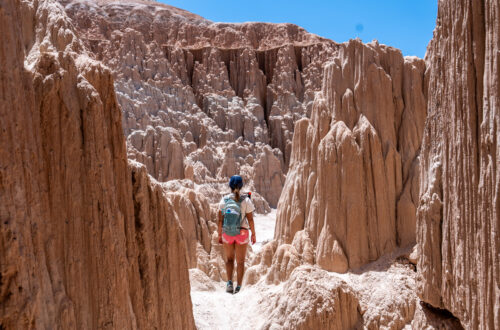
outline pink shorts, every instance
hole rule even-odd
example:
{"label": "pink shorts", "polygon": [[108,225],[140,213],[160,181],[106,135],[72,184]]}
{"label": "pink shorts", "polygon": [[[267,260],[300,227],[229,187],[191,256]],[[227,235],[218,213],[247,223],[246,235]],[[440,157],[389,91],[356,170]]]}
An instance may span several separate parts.
{"label": "pink shorts", "polygon": [[222,235],[222,239],[223,243],[229,244],[233,244],[235,243],[241,245],[250,243],[249,242],[249,231],[246,229],[241,229],[239,235],[234,236],[230,236],[224,233]]}

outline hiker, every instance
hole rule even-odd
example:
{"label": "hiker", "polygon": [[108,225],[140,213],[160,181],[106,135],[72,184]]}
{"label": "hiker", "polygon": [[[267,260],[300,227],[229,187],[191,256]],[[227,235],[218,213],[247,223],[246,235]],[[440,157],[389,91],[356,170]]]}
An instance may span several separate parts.
{"label": "hiker", "polygon": [[[223,197],[219,203],[218,224],[219,243],[223,244],[226,260],[226,269],[228,281],[226,287],[226,292],[230,293],[237,293],[240,291],[245,268],[246,249],[249,242],[249,228],[252,232],[251,239],[252,244],[256,243],[256,237],[252,211],[253,212],[255,208],[250,198],[250,193],[242,195],[240,191],[243,186],[243,181],[240,176],[235,175],[230,178],[229,185],[231,189],[231,193]],[[235,256],[237,265],[237,285],[233,292],[233,278],[234,262]]]}

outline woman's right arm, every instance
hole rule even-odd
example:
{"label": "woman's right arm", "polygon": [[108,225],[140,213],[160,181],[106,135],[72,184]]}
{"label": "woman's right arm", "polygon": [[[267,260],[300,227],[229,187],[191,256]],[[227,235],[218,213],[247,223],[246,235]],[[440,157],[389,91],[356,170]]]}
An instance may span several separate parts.
{"label": "woman's right arm", "polygon": [[222,211],[219,210],[218,215],[218,231],[219,243],[222,244],[222,232],[223,218]]}

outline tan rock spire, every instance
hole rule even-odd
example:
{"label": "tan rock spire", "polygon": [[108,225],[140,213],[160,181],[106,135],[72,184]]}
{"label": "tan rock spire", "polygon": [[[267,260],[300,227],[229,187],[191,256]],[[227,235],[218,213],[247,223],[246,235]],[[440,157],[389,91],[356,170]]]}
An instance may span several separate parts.
{"label": "tan rock spire", "polygon": [[356,268],[393,250],[399,245],[403,246],[415,241],[415,196],[410,194],[418,191],[418,161],[417,156],[426,113],[423,85],[424,62],[413,58],[404,59],[398,50],[375,43],[365,45],[357,40],[342,45],[336,57],[326,65],[322,91],[316,95],[311,119],[303,119],[296,124],[293,142],[290,168],[279,204],[275,237],[280,241],[291,242],[296,232],[306,228],[317,249],[317,263],[329,270],[346,270],[345,266],[333,264],[333,260],[342,260],[345,253],[349,268]]}

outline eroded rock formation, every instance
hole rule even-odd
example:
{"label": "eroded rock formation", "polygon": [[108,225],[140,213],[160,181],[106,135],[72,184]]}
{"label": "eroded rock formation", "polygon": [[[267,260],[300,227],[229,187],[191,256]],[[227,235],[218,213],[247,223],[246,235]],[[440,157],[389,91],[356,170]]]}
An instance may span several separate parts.
{"label": "eroded rock formation", "polygon": [[429,115],[423,139],[421,157],[421,184],[420,205],[418,209],[417,238],[420,257],[418,261],[419,281],[419,294],[424,301],[435,307],[448,310],[468,329],[500,329],[500,156],[500,93],[498,77],[499,70],[500,28],[500,6],[498,1],[467,1],[440,1],[436,29],[427,54],[429,90],[428,103]]}
{"label": "eroded rock formation", "polygon": [[148,175],[145,167],[131,161],[129,167],[131,174],[132,194],[133,205],[135,236],[132,242],[127,242],[133,252],[134,259],[130,271],[135,276],[128,280],[133,296],[142,309],[134,310],[137,318],[143,318],[142,322],[137,324],[137,328],[194,328],[190,296],[190,288],[187,269],[190,265],[190,250],[185,248],[189,243],[179,223],[188,223],[189,218],[182,214],[175,200],[166,194],[162,186]]}
{"label": "eroded rock formation", "polygon": [[436,328],[500,329],[499,276],[500,127],[498,75],[499,5],[494,1],[440,1],[437,29],[425,63],[417,58],[403,58],[398,50],[374,42],[366,45],[357,40],[339,45],[311,34],[294,25],[254,23],[236,24],[214,23],[187,12],[151,1],[41,1],[7,0],[0,5],[0,237],[0,328],[194,328],[187,267],[199,291],[218,290],[212,281],[226,280],[221,246],[217,241],[214,204],[227,189],[227,178],[237,172],[244,176],[260,213],[279,203],[276,237],[256,254],[249,252],[244,285],[272,286],[271,295],[261,304],[264,328]]}
{"label": "eroded rock formation", "polygon": [[[276,207],[289,162],[294,124],[298,119],[308,116],[311,112],[315,92],[321,88],[323,65],[338,46],[333,42],[308,33],[300,27],[290,24],[247,23],[241,24],[214,23],[192,14],[152,1],[99,1],[61,0],[88,48],[92,50],[95,58],[107,64],[114,73],[117,97],[124,113],[123,119],[124,131],[128,137],[129,157],[146,165],[150,174],[160,181],[188,178],[199,184],[224,180],[238,172],[244,173],[248,188],[261,194],[272,207]],[[187,173],[178,169],[182,163],[189,169]]]}
{"label": "eroded rock formation", "polygon": [[61,5],[51,0],[29,1],[6,0],[1,3],[0,12],[0,146],[0,329],[42,328],[116,329],[153,328],[194,328],[183,234],[171,204],[160,189],[148,179],[145,169],[127,165],[125,141],[121,126],[121,113],[116,100],[111,71],[88,57],[84,46],[77,37]]}
{"label": "eroded rock formation", "polygon": [[327,272],[308,266],[304,266],[295,271],[278,296],[268,299],[274,304],[269,308],[271,312],[263,329],[274,329],[278,328],[287,329],[353,329],[360,326],[362,322],[358,299],[348,284],[340,279],[328,276]]}
{"label": "eroded rock formation", "polygon": [[344,272],[349,268],[356,268],[393,250],[398,246],[404,246],[415,241],[415,213],[418,197],[418,154],[426,113],[425,97],[423,91],[424,61],[414,58],[403,58],[399,50],[374,43],[364,45],[357,40],[342,45],[331,63],[326,64],[322,91],[317,94],[310,119],[305,118],[297,122],[293,142],[290,167],[284,189],[279,202],[275,237],[281,242],[290,243],[298,231],[306,229],[316,248],[316,263],[327,270]]}
{"label": "eroded rock formation", "polygon": [[[296,236],[292,245],[284,244],[277,246],[277,241],[268,242],[252,260],[253,266],[248,269],[245,275],[245,290],[250,290],[246,299],[255,294],[259,295],[258,306],[252,308],[248,313],[252,313],[254,308],[258,309],[259,320],[250,319],[249,328],[274,329],[306,328],[311,329],[352,329],[356,328],[371,329],[429,329],[443,327],[450,329],[461,329],[457,320],[421,304],[415,290],[417,274],[415,266],[409,259],[412,250],[410,247],[400,248],[357,270],[346,274],[326,271],[308,261],[308,240],[304,230]],[[201,291],[210,290],[200,283],[201,274],[192,277],[195,284]],[[301,238],[302,244],[299,244],[297,237]],[[239,297],[232,302],[238,303]],[[195,298],[198,304],[202,302]],[[198,315],[203,312],[197,310]]]}

